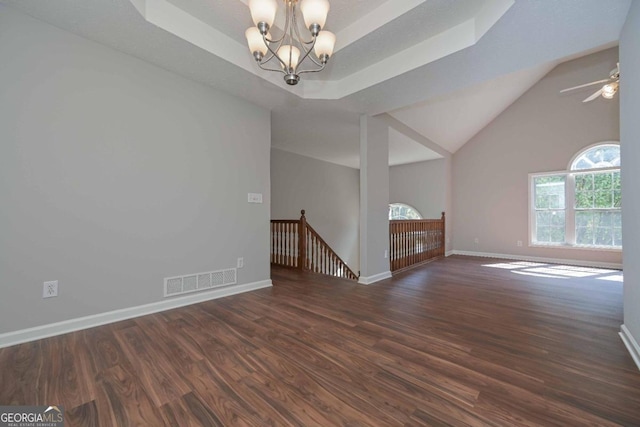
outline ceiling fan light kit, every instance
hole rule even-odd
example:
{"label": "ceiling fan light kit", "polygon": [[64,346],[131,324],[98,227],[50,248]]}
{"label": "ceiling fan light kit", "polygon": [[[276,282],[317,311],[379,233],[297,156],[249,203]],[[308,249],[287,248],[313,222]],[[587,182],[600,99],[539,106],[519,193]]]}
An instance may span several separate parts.
{"label": "ceiling fan light kit", "polygon": [[592,101],[601,96],[606,99],[612,99],[618,91],[619,87],[620,74],[619,63],[618,63],[615,69],[611,70],[609,74],[609,78],[588,83],[565,89],[561,90],[560,93],[562,93],[595,85],[604,83],[601,89],[600,89],[582,101],[585,103]]}
{"label": "ceiling fan light kit", "polygon": [[602,96],[607,99],[612,99],[617,92],[618,90],[619,84],[618,82],[615,82],[604,85],[602,89]]}
{"label": "ceiling fan light kit", "polygon": [[[286,8],[285,20],[281,36],[274,39],[269,32],[273,27],[277,10],[277,0],[249,0],[249,6],[252,18],[255,26],[248,29],[245,34],[249,48],[259,67],[267,71],[282,72],[286,83],[290,85],[296,85],[300,79],[300,74],[322,71],[333,53],[336,39],[334,34],[323,29],[325,25],[330,6],[328,0],[283,0]],[[298,3],[305,24],[311,38],[306,39],[301,36],[301,31],[298,25],[297,10]],[[315,68],[300,70],[299,66],[307,60],[315,64]],[[265,65],[273,60],[280,65],[280,68],[269,68]]]}

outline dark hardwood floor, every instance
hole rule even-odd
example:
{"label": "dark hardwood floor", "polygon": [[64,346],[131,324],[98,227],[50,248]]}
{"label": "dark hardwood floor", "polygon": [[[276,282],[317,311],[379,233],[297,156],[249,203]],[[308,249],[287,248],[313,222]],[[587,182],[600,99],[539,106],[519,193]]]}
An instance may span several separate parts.
{"label": "dark hardwood floor", "polygon": [[503,426],[640,426],[640,374],[617,334],[623,317],[621,273],[455,256],[443,259],[371,286],[285,269],[272,269],[274,287],[47,339],[0,349],[0,405],[63,404],[68,426],[163,426],[254,426],[277,425],[304,426],[438,426],[442,425]]}

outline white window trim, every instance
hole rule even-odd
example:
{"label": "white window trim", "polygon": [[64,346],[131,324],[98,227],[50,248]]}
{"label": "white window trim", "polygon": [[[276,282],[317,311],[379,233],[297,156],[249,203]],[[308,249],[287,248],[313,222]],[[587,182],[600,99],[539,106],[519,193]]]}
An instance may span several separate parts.
{"label": "white window trim", "polygon": [[[596,172],[621,171],[621,167],[598,168],[590,169],[570,170],[576,159],[589,150],[597,146],[606,145],[620,145],[619,141],[603,141],[586,147],[575,154],[569,162],[567,170],[546,172],[532,173],[528,173],[528,221],[529,227],[528,246],[538,248],[568,249],[579,250],[604,251],[613,252],[622,252],[622,246],[618,247],[589,245],[576,245],[575,240],[575,176],[579,174],[590,174]],[[545,176],[557,176],[562,175],[566,176],[565,185],[565,243],[541,243],[533,241],[536,234],[536,228],[535,211],[533,203],[533,196],[535,192],[534,183],[534,178]]]}

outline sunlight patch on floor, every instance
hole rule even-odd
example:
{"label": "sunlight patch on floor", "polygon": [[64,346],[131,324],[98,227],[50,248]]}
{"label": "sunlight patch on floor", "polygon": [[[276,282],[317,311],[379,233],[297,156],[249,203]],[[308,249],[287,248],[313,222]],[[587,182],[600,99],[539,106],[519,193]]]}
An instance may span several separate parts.
{"label": "sunlight patch on floor", "polygon": [[502,262],[482,265],[486,267],[510,270],[516,274],[548,278],[557,278],[561,279],[572,278],[584,278],[589,277],[608,281],[623,282],[623,275],[621,271],[608,269],[575,266],[550,264],[521,261],[516,261],[512,262]]}

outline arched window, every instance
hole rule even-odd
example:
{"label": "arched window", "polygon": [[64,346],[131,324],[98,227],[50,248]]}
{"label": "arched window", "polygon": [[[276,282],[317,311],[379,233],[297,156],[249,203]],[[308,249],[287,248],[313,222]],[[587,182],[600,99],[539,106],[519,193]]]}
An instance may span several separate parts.
{"label": "arched window", "polygon": [[572,161],[569,170],[582,170],[608,168],[620,168],[620,147],[618,144],[608,143],[598,144],[587,148],[577,154]]}
{"label": "arched window", "polygon": [[418,211],[418,210],[409,205],[400,203],[394,203],[389,205],[389,220],[394,220],[417,219],[422,219],[422,215]]}
{"label": "arched window", "polygon": [[530,242],[534,245],[604,248],[622,249],[621,208],[620,149],[618,142],[605,142],[588,147],[576,154],[569,164],[568,171],[564,172],[530,174],[530,187],[531,225]]}

